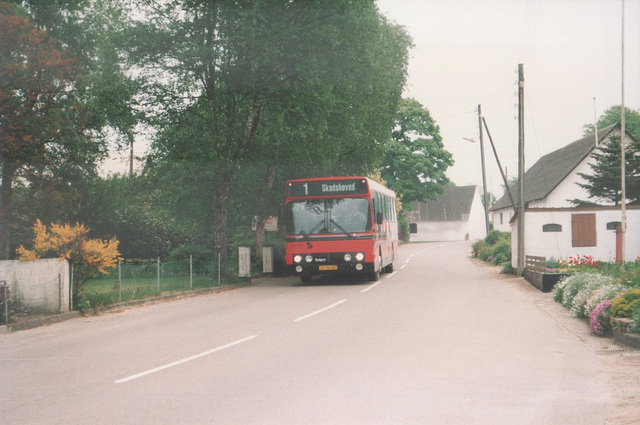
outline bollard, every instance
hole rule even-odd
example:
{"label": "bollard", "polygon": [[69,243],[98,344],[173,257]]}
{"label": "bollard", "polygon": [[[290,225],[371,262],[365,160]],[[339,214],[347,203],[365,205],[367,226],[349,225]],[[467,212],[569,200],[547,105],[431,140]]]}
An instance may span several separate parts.
{"label": "bollard", "polygon": [[8,302],[9,302],[8,298],[8,294],[7,285],[6,281],[0,281],[1,285],[2,283],[3,293],[4,314],[5,320],[5,324],[9,329],[9,319]]}
{"label": "bollard", "polygon": [[263,246],[262,251],[263,270],[263,274],[268,275],[273,274],[274,268],[273,250],[273,246]]}
{"label": "bollard", "polygon": [[250,250],[250,246],[239,246],[239,271],[238,276],[243,279],[248,279],[250,282],[251,276],[251,267]]}

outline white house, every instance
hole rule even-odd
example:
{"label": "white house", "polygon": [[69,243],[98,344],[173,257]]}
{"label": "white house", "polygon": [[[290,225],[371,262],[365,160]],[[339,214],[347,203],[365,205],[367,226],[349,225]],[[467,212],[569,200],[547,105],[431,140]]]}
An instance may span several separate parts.
{"label": "white house", "polygon": [[[588,200],[588,192],[576,184],[584,181],[577,173],[589,174],[591,170],[590,164],[595,162],[591,154],[597,145],[595,135],[591,134],[543,157],[532,166],[525,174],[524,180],[525,220],[524,248],[525,254],[558,259],[566,259],[571,256],[591,256],[600,261],[616,261],[616,228],[620,226],[621,218],[621,208],[612,206],[574,207],[570,200],[575,199]],[[516,266],[517,244],[517,222],[519,218],[512,206],[509,198],[506,194],[491,207],[494,228],[506,231],[512,231],[512,264]],[[627,230],[625,234],[625,260],[635,260],[640,254],[640,205],[627,205]],[[598,144],[605,143],[613,136],[620,136],[620,124],[615,124],[598,131]],[[517,203],[518,189],[516,184],[511,190],[513,198]],[[626,137],[627,144],[633,139],[627,132]]]}
{"label": "white house", "polygon": [[467,240],[483,239],[486,235],[486,227],[482,203],[476,185],[469,186],[446,186],[443,194],[432,200],[425,202],[412,202],[412,211],[406,211],[406,215],[410,225],[410,241],[415,242]]}

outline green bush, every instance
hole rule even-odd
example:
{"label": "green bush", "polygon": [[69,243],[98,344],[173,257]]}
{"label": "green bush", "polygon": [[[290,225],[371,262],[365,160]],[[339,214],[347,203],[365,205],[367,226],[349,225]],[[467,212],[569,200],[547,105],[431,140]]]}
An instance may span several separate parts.
{"label": "green bush", "polygon": [[478,257],[482,260],[487,262],[490,256],[491,258],[493,247],[485,243],[480,246],[479,253]]}
{"label": "green bush", "polygon": [[480,256],[479,255],[480,249],[484,242],[482,240],[478,240],[472,244],[472,256],[476,258]]}
{"label": "green bush", "polygon": [[493,257],[493,263],[497,265],[499,265],[508,261],[509,259],[503,253],[499,253]]}
{"label": "green bush", "polygon": [[553,297],[554,301],[561,303],[562,303],[563,300],[564,290],[567,283],[568,278],[572,276],[568,276],[563,278],[553,287]]}
{"label": "green bush", "polygon": [[511,258],[511,245],[509,241],[501,240],[493,247],[491,255],[494,259],[494,264],[500,264],[507,261]]}
{"label": "green bush", "polygon": [[506,239],[510,240],[510,233],[506,232],[502,232],[497,230],[491,230],[487,235],[484,240],[484,242],[488,245],[493,245],[497,244],[500,240],[506,240]]}
{"label": "green bush", "polygon": [[640,333],[640,305],[638,305],[635,310],[632,316],[633,321],[634,319],[634,324],[631,330],[636,333]]}
{"label": "green bush", "polygon": [[626,292],[614,299],[611,305],[611,314],[613,317],[624,318],[631,318],[637,308],[640,304],[640,289],[635,289]]}
{"label": "green bush", "polygon": [[515,271],[512,266],[510,261],[508,261],[504,263],[502,269],[500,273],[502,274],[509,275],[515,275]]}

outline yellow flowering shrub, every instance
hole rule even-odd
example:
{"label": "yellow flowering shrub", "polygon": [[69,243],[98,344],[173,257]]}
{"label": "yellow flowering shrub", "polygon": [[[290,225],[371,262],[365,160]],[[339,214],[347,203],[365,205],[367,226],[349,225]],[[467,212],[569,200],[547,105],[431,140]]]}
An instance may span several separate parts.
{"label": "yellow flowering shrub", "polygon": [[74,225],[66,224],[52,224],[49,229],[38,220],[34,225],[34,248],[30,250],[21,245],[16,251],[20,260],[26,261],[49,257],[57,257],[61,259],[66,259],[71,263],[85,266],[89,276],[98,272],[106,274],[106,269],[114,267],[120,254],[118,250],[118,241],[114,239],[107,241],[96,239],[91,239],[87,237],[90,229],[78,222]]}

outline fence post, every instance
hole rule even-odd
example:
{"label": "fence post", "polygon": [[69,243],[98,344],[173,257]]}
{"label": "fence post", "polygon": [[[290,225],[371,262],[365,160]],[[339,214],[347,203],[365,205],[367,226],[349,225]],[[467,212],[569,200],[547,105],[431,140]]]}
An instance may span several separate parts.
{"label": "fence post", "polygon": [[62,312],[62,284],[61,275],[59,272],[58,277],[58,297],[59,295],[58,304],[58,314],[61,314]]}
{"label": "fence post", "polygon": [[157,292],[160,293],[160,257],[157,257]]}
{"label": "fence post", "polygon": [[122,260],[120,259],[118,259],[118,302],[120,302],[122,301],[121,294],[122,278],[122,274],[121,270]]}
{"label": "fence post", "polygon": [[194,255],[190,254],[190,290],[194,289],[193,288],[192,282],[193,272],[193,256]]}
{"label": "fence post", "polygon": [[8,330],[9,328],[9,321],[8,302],[8,298],[7,285],[6,281],[0,281],[2,285],[4,298],[3,297],[4,304],[4,308],[5,324]]}
{"label": "fence post", "polygon": [[244,280],[249,280],[250,282],[251,276],[251,269],[250,250],[250,246],[239,246],[239,271],[238,276]]}
{"label": "fence post", "polygon": [[274,267],[273,254],[274,247],[271,245],[265,245],[262,249],[263,273],[263,274],[268,275],[272,275],[274,271]]}
{"label": "fence post", "polygon": [[74,279],[74,265],[75,264],[71,263],[71,268],[70,285],[69,292],[70,290],[69,297],[69,310],[73,312],[73,299]]}

